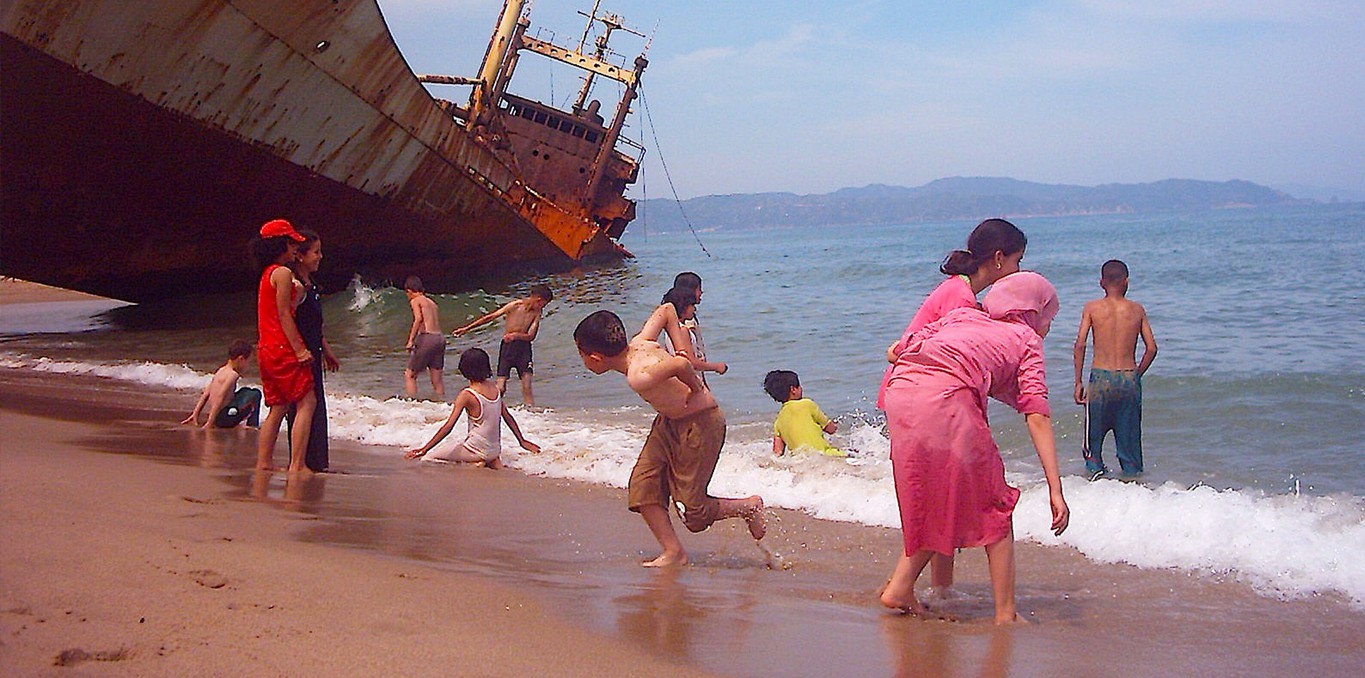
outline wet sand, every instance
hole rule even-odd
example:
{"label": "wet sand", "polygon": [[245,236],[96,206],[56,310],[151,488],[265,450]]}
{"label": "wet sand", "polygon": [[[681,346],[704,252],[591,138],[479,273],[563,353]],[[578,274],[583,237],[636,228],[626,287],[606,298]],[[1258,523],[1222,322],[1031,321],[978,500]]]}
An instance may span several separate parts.
{"label": "wet sand", "polygon": [[774,511],[768,545],[788,566],[773,571],[738,522],[683,536],[695,563],[669,572],[648,571],[634,563],[652,553],[652,541],[640,520],[624,509],[622,490],[502,472],[404,462],[398,450],[337,443],[333,462],[341,471],[294,482],[252,472],[253,432],[195,432],[174,424],[193,395],[109,380],[0,370],[0,425],[5,430],[0,498],[6,521],[0,539],[0,670],[14,676],[49,667],[63,650],[126,651],[129,673],[169,675],[186,669],[366,673],[383,666],[417,674],[457,665],[506,676],[532,670],[571,674],[705,671],[728,675],[1056,675],[1251,674],[1311,671],[1318,675],[1353,675],[1365,661],[1365,615],[1336,599],[1271,601],[1236,581],[1091,563],[1072,551],[1023,543],[1019,549],[1020,609],[1036,624],[1007,630],[992,629],[984,556],[979,549],[959,556],[961,599],[950,606],[958,622],[927,621],[886,615],[873,604],[876,589],[888,574],[898,542],[896,531],[815,520],[793,511]]}
{"label": "wet sand", "polygon": [[[144,451],[165,460],[187,433],[122,421],[131,411],[118,403],[41,402],[5,387],[0,422],[5,433],[0,471],[0,510],[6,516],[0,534],[0,675],[69,675],[61,665],[82,664],[76,674],[153,675],[505,675],[610,673],[702,674],[657,657],[625,641],[584,630],[546,609],[545,601],[512,578],[486,578],[416,561],[312,542],[308,536],[322,517],[306,511],[326,483],[302,483],[298,499],[277,497],[269,479],[261,500],[248,500],[247,487],[233,487],[253,475],[208,458],[170,465],[139,457]],[[224,448],[200,444],[197,453],[247,454],[250,436],[227,432]],[[41,415],[48,407],[63,409],[57,419]],[[17,396],[27,401],[18,409],[10,406]]]}
{"label": "wet sand", "polygon": [[195,394],[107,380],[0,368],[0,623],[0,672],[15,676],[64,672],[53,664],[66,650],[81,650],[88,668],[143,676],[193,673],[524,675],[531,672],[570,675],[1123,675],[1357,675],[1365,660],[1365,613],[1332,596],[1279,602],[1226,578],[1091,563],[1070,549],[1019,544],[1019,607],[1033,625],[994,629],[984,555],[979,548],[958,556],[959,598],[946,606],[958,621],[927,621],[885,614],[874,601],[900,546],[894,530],[816,520],[797,512],[773,510],[766,545],[781,558],[773,570],[737,520],[697,535],[682,533],[694,564],[662,573],[636,565],[656,548],[641,520],[624,509],[624,490],[497,471],[404,462],[400,451],[333,441],[333,472],[298,480],[254,473],[254,432],[196,432],[178,425]]}

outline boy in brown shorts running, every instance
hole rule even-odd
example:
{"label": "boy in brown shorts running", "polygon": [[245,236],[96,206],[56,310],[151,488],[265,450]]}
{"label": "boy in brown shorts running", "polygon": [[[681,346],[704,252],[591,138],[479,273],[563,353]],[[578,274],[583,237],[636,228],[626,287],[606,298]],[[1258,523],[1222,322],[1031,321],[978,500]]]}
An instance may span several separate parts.
{"label": "boy in brown shorts running", "polygon": [[[610,311],[598,311],[585,318],[575,329],[574,338],[584,366],[597,375],[613,370],[625,375],[628,386],[658,413],[634,467],[628,486],[629,509],[639,512],[663,550],[659,556],[642,564],[648,568],[686,564],[687,555],[673,528],[668,510],[671,502],[678,504],[682,521],[689,531],[701,532],[718,520],[743,517],[754,540],[762,539],[766,530],[762,498],[756,495],[743,499],[715,498],[706,493],[725,439],[725,418],[711,392],[701,382],[686,355],[670,355],[658,342],[638,335],[628,341],[621,319]],[[675,322],[665,329],[675,341],[681,340],[681,327]]]}

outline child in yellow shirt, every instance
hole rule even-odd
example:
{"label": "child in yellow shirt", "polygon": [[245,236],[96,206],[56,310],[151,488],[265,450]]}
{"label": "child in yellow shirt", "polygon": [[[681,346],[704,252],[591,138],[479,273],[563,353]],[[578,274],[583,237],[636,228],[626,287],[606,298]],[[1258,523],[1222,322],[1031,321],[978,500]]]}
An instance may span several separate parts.
{"label": "child in yellow shirt", "polygon": [[773,454],[780,456],[789,448],[795,450],[803,448],[812,449],[828,456],[845,457],[846,453],[828,443],[824,434],[833,434],[837,429],[837,423],[829,419],[814,401],[803,397],[803,390],[796,373],[788,370],[774,370],[767,374],[764,381],[764,390],[782,406],[774,423]]}

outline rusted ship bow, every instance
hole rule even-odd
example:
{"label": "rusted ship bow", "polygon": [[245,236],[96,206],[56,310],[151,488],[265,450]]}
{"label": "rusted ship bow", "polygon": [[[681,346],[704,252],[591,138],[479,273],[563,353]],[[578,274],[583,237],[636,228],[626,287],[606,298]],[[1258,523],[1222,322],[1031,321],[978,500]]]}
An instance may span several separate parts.
{"label": "rusted ship bow", "polygon": [[[615,240],[634,216],[634,204],[622,194],[635,179],[643,150],[620,137],[646,63],[643,55],[628,66],[611,62],[604,38],[623,26],[615,16],[592,17],[606,27],[593,49],[565,47],[530,36],[520,0],[506,2],[478,77],[428,76],[427,81],[471,84],[467,106],[435,99],[408,68],[373,0],[64,0],[11,0],[0,9],[0,273],[134,301],[194,291],[244,289],[255,281],[243,247],[260,222],[280,215],[323,233],[325,283],[336,288],[356,272],[387,280],[417,272],[438,285],[454,286],[523,269],[563,269],[595,258],[620,256]],[[586,73],[582,95],[569,111],[506,92],[520,54],[528,51],[578,67]],[[621,82],[622,96],[607,121],[588,97],[595,78]]]}

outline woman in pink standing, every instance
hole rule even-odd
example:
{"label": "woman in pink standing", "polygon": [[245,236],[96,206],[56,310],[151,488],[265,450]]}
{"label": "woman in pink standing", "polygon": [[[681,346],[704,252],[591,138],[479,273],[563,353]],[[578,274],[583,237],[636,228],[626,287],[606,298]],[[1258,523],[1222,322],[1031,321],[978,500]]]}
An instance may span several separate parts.
{"label": "woman in pink standing", "polygon": [[[888,362],[895,364],[897,355],[919,330],[958,308],[977,308],[976,296],[1003,277],[1018,272],[1027,244],[1027,236],[1007,219],[986,219],[976,226],[967,238],[967,249],[953,251],[945,259],[939,270],[949,277],[930,293],[905,329],[899,341],[889,347],[887,353]],[[931,561],[931,583],[941,596],[946,595],[953,582],[953,554],[936,554]],[[885,412],[886,387],[894,366],[887,367],[878,396],[877,407]]]}
{"label": "woman in pink standing", "polygon": [[1068,526],[1069,511],[1062,493],[1047,397],[1042,342],[1059,307],[1054,287],[1036,272],[1020,272],[998,280],[983,301],[983,309],[959,308],[914,333],[898,350],[885,391],[885,405],[891,440],[891,454],[905,549],[880,599],[883,605],[917,614],[925,613],[914,592],[914,584],[933,554],[951,555],[956,548],[985,546],[995,602],[996,624],[1016,622],[1012,513],[1020,491],[1005,484],[1003,463],[989,428],[985,409],[988,395],[1022,412],[1049,487],[1053,530],[1058,535]]}

